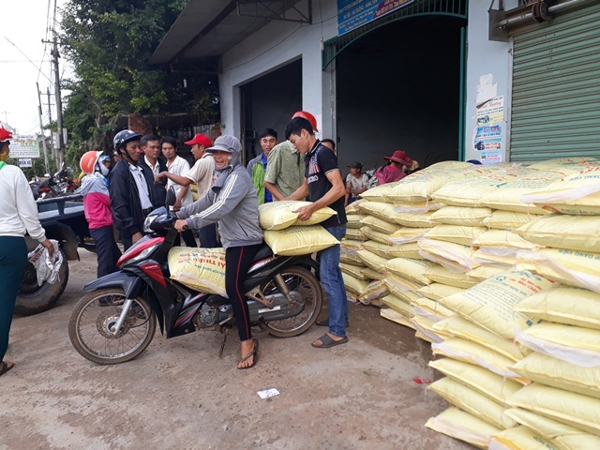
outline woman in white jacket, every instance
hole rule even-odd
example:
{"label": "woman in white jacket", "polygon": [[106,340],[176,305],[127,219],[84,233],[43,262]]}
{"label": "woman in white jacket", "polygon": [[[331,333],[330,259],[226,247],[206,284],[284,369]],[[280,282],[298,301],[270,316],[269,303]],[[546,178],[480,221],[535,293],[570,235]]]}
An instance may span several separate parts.
{"label": "woman in white jacket", "polygon": [[52,244],[45,236],[45,232],[39,221],[37,207],[27,180],[22,171],[17,167],[5,164],[9,154],[9,145],[13,135],[0,125],[0,286],[2,290],[0,297],[0,377],[14,366],[13,362],[4,361],[17,293],[19,288],[27,259],[28,252],[24,237],[27,233],[47,248],[51,256],[55,253]]}

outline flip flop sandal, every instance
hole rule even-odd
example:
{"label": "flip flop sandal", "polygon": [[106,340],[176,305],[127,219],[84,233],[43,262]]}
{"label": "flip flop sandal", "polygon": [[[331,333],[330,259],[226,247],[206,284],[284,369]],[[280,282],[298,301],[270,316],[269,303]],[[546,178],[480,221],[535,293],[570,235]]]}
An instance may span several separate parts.
{"label": "flip flop sandal", "polygon": [[350,340],[348,338],[347,336],[340,340],[335,340],[331,338],[328,334],[325,334],[318,339],[321,340],[322,344],[320,345],[315,345],[314,343],[310,343],[312,347],[322,349],[329,348],[346,343]]}
{"label": "flip flop sandal", "polygon": [[[326,318],[319,319],[314,323],[318,326],[329,326],[329,317],[324,317]],[[349,327],[349,322],[345,322],[345,327]]]}
{"label": "flip flop sandal", "polygon": [[0,376],[4,374],[10,370],[14,367],[14,363],[9,363],[2,361],[0,363]]}
{"label": "flip flop sandal", "polygon": [[251,357],[254,356],[253,362],[251,365],[244,367],[238,367],[239,370],[242,370],[251,368],[255,366],[258,360],[258,356],[259,342],[257,339],[252,339],[252,340],[254,344],[254,349],[248,354],[239,361],[238,360],[238,365],[246,361]]}

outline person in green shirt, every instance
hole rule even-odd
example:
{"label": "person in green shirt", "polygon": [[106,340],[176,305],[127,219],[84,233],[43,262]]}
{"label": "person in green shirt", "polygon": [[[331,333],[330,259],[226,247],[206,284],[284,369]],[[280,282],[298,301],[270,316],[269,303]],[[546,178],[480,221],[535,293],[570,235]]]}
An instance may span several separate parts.
{"label": "person in green shirt", "polygon": [[286,140],[275,146],[271,151],[268,157],[268,163],[265,174],[264,181],[265,186],[276,200],[283,200],[294,192],[304,184],[304,159],[291,142]]}
{"label": "person in green shirt", "polygon": [[259,134],[259,142],[263,151],[263,152],[248,162],[247,167],[251,177],[252,182],[256,190],[260,206],[260,204],[272,202],[273,198],[271,192],[265,188],[265,184],[264,181],[266,169],[268,165],[268,157],[271,151],[277,144],[278,135],[276,131],[270,128],[266,128]]}

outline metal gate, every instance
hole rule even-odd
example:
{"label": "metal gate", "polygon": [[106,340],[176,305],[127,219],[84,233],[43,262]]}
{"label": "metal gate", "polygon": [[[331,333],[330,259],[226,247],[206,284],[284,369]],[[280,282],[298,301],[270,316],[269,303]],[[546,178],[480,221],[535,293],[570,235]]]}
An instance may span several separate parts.
{"label": "metal gate", "polygon": [[530,161],[564,157],[600,157],[600,25],[600,3],[559,16],[547,24],[538,24],[513,31],[514,47],[510,157],[511,161]]}

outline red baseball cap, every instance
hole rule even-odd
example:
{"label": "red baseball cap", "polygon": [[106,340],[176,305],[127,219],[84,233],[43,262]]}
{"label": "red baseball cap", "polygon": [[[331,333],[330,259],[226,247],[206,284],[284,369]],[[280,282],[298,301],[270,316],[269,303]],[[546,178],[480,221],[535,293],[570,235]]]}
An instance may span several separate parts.
{"label": "red baseball cap", "polygon": [[199,144],[205,147],[206,148],[208,148],[212,146],[212,142],[210,138],[206,135],[201,133],[197,133],[192,140],[184,142],[185,145],[190,145]]}

